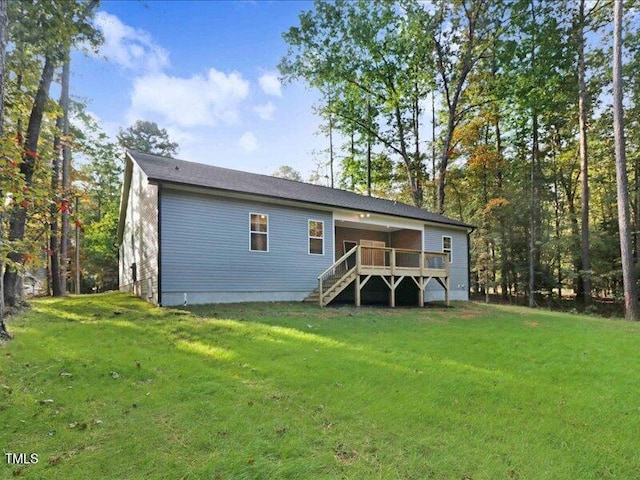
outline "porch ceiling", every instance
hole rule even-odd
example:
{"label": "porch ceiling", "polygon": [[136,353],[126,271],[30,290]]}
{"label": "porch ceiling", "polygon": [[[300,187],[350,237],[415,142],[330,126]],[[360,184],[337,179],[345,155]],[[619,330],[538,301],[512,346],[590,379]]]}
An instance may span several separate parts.
{"label": "porch ceiling", "polygon": [[363,222],[353,222],[345,220],[335,220],[335,227],[341,227],[372,231],[392,232],[402,230],[409,230],[409,228],[401,228],[392,226],[388,226],[375,224],[371,224]]}

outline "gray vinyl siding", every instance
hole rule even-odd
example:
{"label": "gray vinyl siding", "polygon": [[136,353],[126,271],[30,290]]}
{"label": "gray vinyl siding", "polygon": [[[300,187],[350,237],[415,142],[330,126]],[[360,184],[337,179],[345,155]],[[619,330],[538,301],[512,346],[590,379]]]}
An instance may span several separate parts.
{"label": "gray vinyl siding", "polygon": [[[158,186],[150,185],[147,178],[139,167],[134,162],[123,236],[123,242],[120,248],[120,290],[131,292],[155,304],[158,304],[158,217],[157,213],[158,201]],[[134,283],[131,265],[135,263],[137,267],[137,281]]]}
{"label": "gray vinyl siding", "polygon": [[[463,230],[449,228],[430,225],[426,225],[424,233],[424,249],[427,251],[442,252],[443,243],[442,236],[450,236],[452,240],[452,260],[450,268],[450,300],[468,300],[468,285],[469,287],[467,232]],[[428,300],[444,300],[444,290],[436,281],[431,280],[426,289],[424,297]]]}
{"label": "gray vinyl siding", "polygon": [[[204,303],[250,301],[301,300],[316,287],[318,275],[333,263],[334,242],[332,213],[217,196],[163,188],[161,199],[161,214],[162,230],[161,245],[162,305],[183,304],[185,292],[189,303]],[[250,251],[250,213],[268,215],[268,252]],[[309,219],[324,221],[324,255],[310,255],[308,249],[308,223]]]}

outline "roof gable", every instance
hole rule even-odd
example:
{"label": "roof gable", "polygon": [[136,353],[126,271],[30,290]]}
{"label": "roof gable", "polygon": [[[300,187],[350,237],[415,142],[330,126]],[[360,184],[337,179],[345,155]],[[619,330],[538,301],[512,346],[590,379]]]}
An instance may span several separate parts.
{"label": "roof gable", "polygon": [[128,155],[138,164],[150,181],[163,182],[215,189],[221,191],[246,193],[260,196],[358,211],[383,214],[443,224],[468,229],[474,228],[471,225],[409,205],[399,202],[360,195],[352,192],[275,177],[251,173],[133,151],[127,151]]}

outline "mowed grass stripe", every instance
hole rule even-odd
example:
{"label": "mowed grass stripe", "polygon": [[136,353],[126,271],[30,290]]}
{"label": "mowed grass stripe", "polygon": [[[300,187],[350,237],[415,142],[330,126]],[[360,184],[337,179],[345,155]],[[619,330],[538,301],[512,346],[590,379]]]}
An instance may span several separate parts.
{"label": "mowed grass stripe", "polygon": [[29,311],[9,324],[16,338],[0,348],[0,452],[36,452],[40,460],[37,465],[1,465],[1,478],[231,478],[434,478],[438,479],[553,478],[640,478],[640,415],[638,353],[640,326],[624,322],[527,309],[459,303],[452,308],[401,309],[353,308],[325,308],[291,303],[197,306],[186,310],[154,308],[125,294],[113,294],[36,300]]}

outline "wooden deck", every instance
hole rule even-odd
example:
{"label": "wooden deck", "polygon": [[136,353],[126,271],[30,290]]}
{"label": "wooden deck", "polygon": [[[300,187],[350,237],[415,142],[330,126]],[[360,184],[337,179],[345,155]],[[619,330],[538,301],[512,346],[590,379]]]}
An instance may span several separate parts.
{"label": "wooden deck", "polygon": [[356,307],[361,305],[361,296],[363,287],[374,277],[380,277],[389,289],[389,303],[391,307],[395,307],[396,301],[396,290],[404,278],[411,278],[419,289],[418,306],[424,306],[424,291],[430,281],[435,280],[443,287],[445,294],[445,301],[449,306],[449,258],[447,253],[358,245],[349,251],[318,277],[318,300],[321,306],[325,306],[350,285],[354,284]]}

